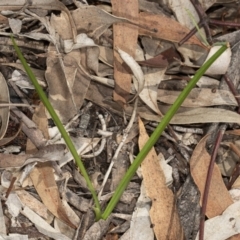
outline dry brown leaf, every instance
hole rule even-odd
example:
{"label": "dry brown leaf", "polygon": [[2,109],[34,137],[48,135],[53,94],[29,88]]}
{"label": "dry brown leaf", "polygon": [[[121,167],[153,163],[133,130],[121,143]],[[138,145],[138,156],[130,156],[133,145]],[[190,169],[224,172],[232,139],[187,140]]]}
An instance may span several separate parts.
{"label": "dry brown leaf", "polygon": [[[186,27],[183,26],[175,20],[164,15],[158,15],[150,13],[145,12],[141,12],[139,15],[139,25],[144,26],[145,26],[145,29],[141,28],[139,28],[139,34],[144,35],[150,36],[166,40],[173,42],[179,42],[190,30]],[[204,48],[205,48],[195,35],[186,42],[186,44],[193,44],[198,45]],[[147,30],[146,29],[148,29],[152,30],[151,29],[154,28],[155,32]]]}
{"label": "dry brown leaf", "polygon": [[[158,157],[153,147],[143,162],[141,166],[144,184],[148,196],[152,201],[152,206],[150,211],[150,215],[151,221],[153,225],[153,229],[158,240],[169,239],[177,239],[179,240],[184,239],[184,235],[182,227],[181,227],[177,209],[176,206],[174,196],[171,190],[166,186],[166,182],[163,171],[160,166]],[[140,134],[139,139],[139,148],[141,149],[145,144],[149,138],[144,127],[143,122],[139,118],[139,130]]]}
{"label": "dry brown leaf", "polygon": [[[114,50],[114,70],[115,88],[113,96],[114,97],[114,101],[118,102],[125,105],[128,100],[131,87],[131,81],[132,77],[128,67],[124,63],[118,52]],[[114,49],[120,49],[126,52],[130,55],[134,57],[137,42],[138,34],[138,28],[132,25],[124,23],[113,24],[113,29]],[[133,1],[125,0],[120,1],[118,0],[112,0],[112,10],[114,15],[121,17],[127,18],[130,20],[134,20],[138,19],[138,0],[131,0]]]}
{"label": "dry brown leaf", "polygon": [[37,167],[34,168],[30,175],[31,178],[36,190],[41,198],[41,199],[44,204],[53,215],[60,219],[64,222],[69,226],[73,228],[77,227],[72,223],[67,214],[65,211],[60,198],[59,193],[58,187],[55,181],[52,167],[51,163],[38,163]]}
{"label": "dry brown leaf", "polygon": [[[54,52],[47,59],[47,64],[46,79],[48,83],[49,91],[49,98],[55,110],[63,123],[64,124],[66,123],[78,113],[78,109],[80,109],[84,100],[86,92],[90,83],[90,79],[83,74],[80,70],[78,66],[81,60],[81,54],[79,50],[74,50],[64,55],[64,59],[61,59],[58,55],[56,50],[54,46],[49,46],[49,51]],[[62,15],[58,16],[52,15],[51,23],[54,27],[63,40],[71,38],[70,26],[66,18]]]}
{"label": "dry brown leaf", "polygon": [[[208,218],[212,218],[221,214],[222,214],[225,209],[233,203],[233,201],[222,179],[220,171],[215,163],[208,197],[207,209],[206,210],[206,215]],[[201,193],[201,203],[203,198],[203,194],[205,187],[206,178],[211,157],[206,150],[205,146],[209,135],[203,137],[196,147],[194,151],[190,160],[190,166],[191,174],[198,188]]]}
{"label": "dry brown leaf", "polygon": [[[48,130],[48,120],[45,113],[45,107],[43,103],[41,101],[38,107],[36,108],[32,118],[33,122],[38,126],[39,130],[41,130],[43,134],[43,136],[47,139],[49,139]],[[36,146],[32,143],[30,139],[28,138],[26,147],[27,153],[32,154],[36,153],[37,151]]]}

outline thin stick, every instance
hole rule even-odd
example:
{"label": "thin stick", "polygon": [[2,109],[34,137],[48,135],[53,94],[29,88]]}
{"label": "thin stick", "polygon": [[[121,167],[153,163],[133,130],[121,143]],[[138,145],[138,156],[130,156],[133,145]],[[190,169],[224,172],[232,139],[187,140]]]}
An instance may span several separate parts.
{"label": "thin stick", "polygon": [[209,164],[207,176],[205,186],[202,203],[201,216],[199,231],[199,240],[203,240],[204,238],[204,230],[205,216],[208,198],[208,196],[210,188],[211,180],[213,172],[215,160],[217,155],[218,150],[224,134],[226,127],[226,125],[225,125],[219,130],[218,134],[217,139],[216,139],[212,155],[211,156],[210,164]]}

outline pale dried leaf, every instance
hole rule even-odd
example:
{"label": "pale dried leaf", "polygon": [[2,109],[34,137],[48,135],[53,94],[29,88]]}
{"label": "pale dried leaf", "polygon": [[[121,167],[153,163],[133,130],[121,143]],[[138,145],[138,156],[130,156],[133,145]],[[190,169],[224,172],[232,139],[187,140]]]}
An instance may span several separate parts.
{"label": "pale dried leaf", "polygon": [[[206,211],[206,217],[210,218],[214,217],[223,213],[227,207],[231,205],[233,202],[229,193],[222,179],[221,173],[216,164],[214,164],[214,168],[210,185],[210,188],[208,197],[208,201]],[[194,151],[190,160],[190,166],[191,174],[193,178],[195,183],[198,187],[198,188],[201,193],[201,202],[202,202],[206,181],[206,179],[211,157],[206,150],[205,146],[207,140],[209,136],[207,135],[199,142]]]}
{"label": "pale dried leaf", "polygon": [[20,33],[22,25],[22,21],[20,19],[8,18],[9,25],[13,33],[16,34]]}
{"label": "pale dried leaf", "polygon": [[18,70],[14,70],[12,73],[12,75],[10,80],[15,82],[16,85],[23,89],[34,89],[34,87],[26,75],[24,77]]}
{"label": "pale dried leaf", "polygon": [[44,220],[38,215],[29,208],[26,206],[25,205],[21,211],[22,214],[26,217],[32,222],[33,222],[38,231],[45,235],[57,240],[61,239],[62,240],[69,240],[71,239],[67,237],[55,229]]}
{"label": "pale dried leaf", "polygon": [[197,108],[185,112],[179,113],[178,113],[172,118],[171,123],[174,124],[183,124],[200,123],[217,122],[232,123],[236,123],[240,124],[240,120],[239,116],[240,115],[235,112],[223,109],[218,108]]}
{"label": "pale dried leaf", "polygon": [[[147,196],[152,200],[152,206],[150,212],[150,216],[154,231],[157,239],[161,240],[169,238],[170,239],[184,239],[183,231],[181,227],[177,209],[175,203],[174,196],[171,190],[166,186],[166,182],[164,174],[159,163],[158,158],[153,147],[146,157],[141,166],[143,178],[144,185],[146,189]],[[139,148],[141,149],[147,141],[149,137],[148,136],[141,120],[139,118],[139,129],[140,133],[139,142]]]}
{"label": "pale dried leaf", "polygon": [[133,239],[144,240],[148,239],[149,240],[153,240],[154,238],[154,234],[153,229],[149,226],[151,226],[151,222],[150,220],[149,213],[151,202],[151,200],[147,197],[146,192],[144,185],[144,183],[142,182],[140,195],[136,204],[136,207],[132,215],[132,218],[130,224],[130,234],[129,239]]}
{"label": "pale dried leaf", "polygon": [[7,206],[8,210],[12,217],[18,217],[19,214],[22,208],[22,206],[23,206],[16,193],[12,192],[13,193],[10,193],[5,203]]}
{"label": "pale dried leaf", "polygon": [[[206,221],[205,220],[204,235],[204,240],[214,240],[212,239],[221,240],[225,240],[232,236],[233,236],[240,233],[240,201],[237,201],[229,206],[220,216],[217,216]],[[199,238],[199,233],[196,238],[196,240],[200,239]],[[239,239],[239,235],[237,239]]]}
{"label": "pale dried leaf", "polygon": [[[240,124],[239,114],[235,113],[235,112],[223,109],[217,108],[203,108],[199,107],[199,108],[192,109],[186,108],[180,109],[179,113],[175,114],[173,118],[171,119],[170,123],[172,124],[176,124],[180,125],[182,124],[203,123],[223,122],[228,123],[236,123]],[[153,121],[157,121],[157,122],[161,121],[161,117],[151,113],[145,108],[139,108],[139,112],[138,112],[141,117],[147,120]],[[160,106],[160,108],[161,112],[165,113],[169,108],[169,107],[164,106]],[[129,112],[131,112],[130,109]]]}

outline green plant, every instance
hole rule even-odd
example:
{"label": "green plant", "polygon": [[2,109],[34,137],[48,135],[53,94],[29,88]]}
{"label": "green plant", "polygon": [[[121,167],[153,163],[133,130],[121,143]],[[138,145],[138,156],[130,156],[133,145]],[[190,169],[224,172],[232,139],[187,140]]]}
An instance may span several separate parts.
{"label": "green plant", "polygon": [[151,149],[157,141],[166,127],[170,122],[170,121],[179,108],[190,92],[194,87],[198,81],[217,58],[228,48],[226,42],[196,73],[194,77],[190,81],[183,91],[181,93],[165,115],[164,116],[142,149],[137,156],[134,161],[117,187],[114,194],[102,215],[102,218],[105,219],[110,215],[120,198],[123,192],[134,175],[140,165]]}
{"label": "green plant", "polygon": [[13,37],[11,36],[14,48],[28,76],[35,88],[35,89],[44,105],[48,111],[54,122],[58,128],[63,138],[77,165],[86,181],[88,187],[93,197],[95,205],[95,211],[96,217],[98,220],[101,216],[101,208],[94,188],[89,177],[85,168],[80,158],[72,141],[59,118],[48,99],[46,95],[37,81],[36,78],[31,69],[28,65],[26,61],[16,43]]}
{"label": "green plant", "polygon": [[157,127],[152,134],[147,142],[143,148],[139,153],[133,163],[128,170],[123,178],[120,182],[111,199],[103,213],[101,211],[100,205],[94,189],[88,175],[80,158],[71,140],[54,110],[47,98],[45,94],[39,85],[35,77],[30,68],[27,64],[20,50],[12,37],[13,44],[17,54],[24,67],[36,90],[41,100],[49,112],[51,116],[62,135],[66,143],[74,158],[76,163],[87,182],[89,189],[92,194],[95,204],[95,208],[96,220],[103,219],[107,219],[111,213],[118,202],[123,192],[136,172],[137,169],[143,161],[162,133],[172,118],[197,82],[203,75],[212,64],[228,47],[227,43],[222,44],[222,47],[200,68],[195,75],[190,81],[186,87],[181,93],[174,103],[170,108]]}

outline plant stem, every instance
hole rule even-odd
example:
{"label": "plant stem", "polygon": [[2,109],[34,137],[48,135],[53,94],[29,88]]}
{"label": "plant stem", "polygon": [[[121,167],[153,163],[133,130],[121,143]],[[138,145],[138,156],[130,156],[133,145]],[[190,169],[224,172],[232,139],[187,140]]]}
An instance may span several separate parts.
{"label": "plant stem", "polygon": [[157,141],[168,124],[190,92],[193,89],[197,82],[203,75],[216,59],[228,48],[228,44],[224,44],[196,73],[194,77],[190,81],[186,87],[181,93],[165,115],[142,149],[139,153],[134,161],[119,184],[107,206],[102,215],[102,219],[107,219],[111,213],[118,202],[122,194],[132,178],[140,165],[143,161],[151,149]]}
{"label": "plant stem", "polygon": [[16,52],[28,76],[35,88],[41,100],[48,111],[54,122],[61,134],[65,142],[75,161],[82,174],[86,181],[88,187],[93,197],[95,205],[95,209],[96,219],[99,219],[101,215],[101,207],[94,188],[79,155],[78,154],[74,145],[71,139],[65,129],[61,121],[55,111],[44,92],[41,87],[38,83],[35,76],[30,68],[27,63],[16,43],[13,37],[11,36],[12,41]]}

